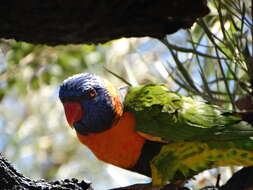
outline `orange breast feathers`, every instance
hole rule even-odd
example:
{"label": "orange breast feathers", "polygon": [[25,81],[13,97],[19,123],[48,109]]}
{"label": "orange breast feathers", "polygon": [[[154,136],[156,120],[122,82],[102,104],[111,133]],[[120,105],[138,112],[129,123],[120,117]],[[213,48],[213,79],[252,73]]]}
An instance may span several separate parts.
{"label": "orange breast feathers", "polygon": [[122,168],[129,168],[133,167],[138,160],[141,153],[142,148],[144,144],[145,140],[144,138],[134,131],[135,125],[136,123],[133,115],[129,112],[125,112],[117,123],[113,127],[106,131],[100,133],[94,134],[90,134],[86,136],[83,136],[77,133],[77,135],[80,141],[91,149],[98,159]]}

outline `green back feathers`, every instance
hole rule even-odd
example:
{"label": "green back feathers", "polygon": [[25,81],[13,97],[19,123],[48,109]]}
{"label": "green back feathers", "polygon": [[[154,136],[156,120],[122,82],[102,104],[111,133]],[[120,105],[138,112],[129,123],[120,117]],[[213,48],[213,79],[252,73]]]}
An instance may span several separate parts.
{"label": "green back feathers", "polygon": [[130,111],[135,115],[137,123],[136,130],[143,133],[169,140],[163,147],[159,154],[154,157],[150,164],[152,172],[153,185],[164,185],[168,181],[172,181],[178,179],[188,179],[194,175],[206,169],[221,166],[237,165],[238,166],[246,166],[253,165],[253,141],[248,137],[253,136],[253,127],[245,122],[241,121],[240,117],[236,116],[217,106],[208,104],[188,97],[185,97],[169,91],[163,86],[155,85],[150,85],[146,86],[142,86],[130,89],[125,99],[124,106],[125,111]]}
{"label": "green back feathers", "polygon": [[137,125],[136,130],[154,136],[161,137],[168,140],[177,141],[189,141],[196,140],[200,141],[217,140],[230,140],[253,136],[253,128],[245,123],[241,122],[241,118],[234,116],[217,106],[208,104],[198,100],[195,100],[189,97],[185,97],[172,92],[169,92],[168,89],[161,85],[148,85],[132,88],[128,93],[124,101],[125,110],[134,113],[137,121]]}

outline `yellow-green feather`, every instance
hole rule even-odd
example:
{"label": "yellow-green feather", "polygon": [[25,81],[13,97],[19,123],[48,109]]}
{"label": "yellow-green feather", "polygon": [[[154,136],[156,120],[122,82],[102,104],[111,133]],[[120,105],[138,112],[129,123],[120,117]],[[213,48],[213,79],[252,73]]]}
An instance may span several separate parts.
{"label": "yellow-green feather", "polygon": [[221,166],[249,166],[253,165],[253,140],[240,140],[242,141],[226,142],[214,142],[216,141],[208,142],[177,142],[168,144],[164,146],[159,154],[152,160],[151,164],[152,176],[153,184],[159,186],[165,185],[168,181],[172,181],[182,179],[189,179],[194,175],[206,169],[213,168]]}

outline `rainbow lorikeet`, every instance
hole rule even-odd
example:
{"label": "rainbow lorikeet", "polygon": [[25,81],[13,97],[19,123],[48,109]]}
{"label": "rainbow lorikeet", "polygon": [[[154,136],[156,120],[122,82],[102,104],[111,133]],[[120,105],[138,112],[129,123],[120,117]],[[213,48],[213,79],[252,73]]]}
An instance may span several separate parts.
{"label": "rainbow lorikeet", "polygon": [[152,177],[152,181],[153,185],[161,186],[165,185],[168,181],[185,180],[206,169],[221,166],[229,166],[233,165],[246,166],[253,165],[253,140],[249,137],[253,136],[253,127],[243,120],[239,116],[229,112],[220,107],[187,97],[171,92],[164,85],[149,85],[130,88],[125,97],[121,97],[117,89],[108,81],[92,74],[79,74],[66,79],[60,87],[59,97],[64,107],[66,118],[70,126],[74,128],[80,142],[90,148],[97,158],[107,163]]}

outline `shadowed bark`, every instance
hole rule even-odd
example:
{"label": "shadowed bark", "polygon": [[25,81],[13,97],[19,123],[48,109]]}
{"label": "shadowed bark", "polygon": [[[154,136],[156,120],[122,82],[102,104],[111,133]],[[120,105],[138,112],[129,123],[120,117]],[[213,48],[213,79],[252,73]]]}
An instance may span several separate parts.
{"label": "shadowed bark", "polygon": [[[33,180],[25,177],[14,169],[8,161],[0,153],[0,189],[13,189],[24,190],[28,189],[39,190],[69,190],[73,189],[80,190],[92,190],[91,184],[84,181],[80,181],[74,178],[70,179],[51,181],[47,181],[42,179],[38,180]],[[246,167],[241,170],[235,173],[226,184],[220,187],[205,187],[200,190],[248,190],[253,189],[253,167]],[[151,184],[136,184],[127,187],[123,187],[114,189],[115,190],[159,190],[151,186]],[[173,186],[175,185],[168,185],[160,190],[189,190],[188,188]]]}
{"label": "shadowed bark", "polygon": [[92,188],[89,183],[88,183],[84,181],[80,181],[74,178],[70,179],[51,181],[46,181],[42,179],[38,180],[33,180],[23,176],[23,175],[16,171],[4,157],[0,153],[0,189],[5,189],[26,190],[30,189],[37,190],[69,190],[73,189],[80,190],[92,190]]}
{"label": "shadowed bark", "polygon": [[189,28],[195,22],[197,18],[205,16],[209,11],[205,0],[113,0],[77,0],[73,1],[69,0],[42,0],[44,1],[32,0],[21,1],[15,0],[2,0],[0,4],[0,38],[13,39],[39,44],[55,45],[60,44],[93,43],[99,43],[122,37],[139,37],[148,36],[158,38],[163,38],[167,34],[173,33],[182,28]]}

